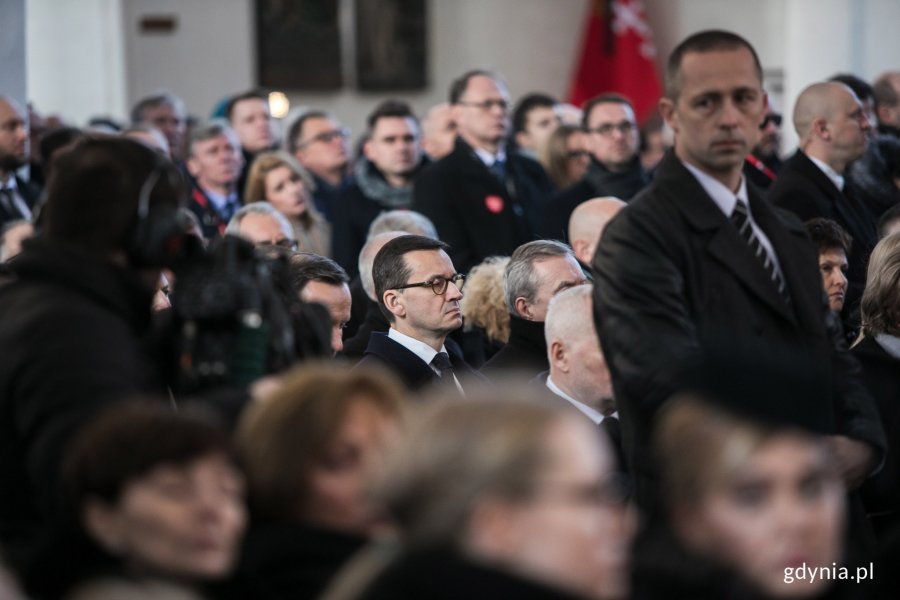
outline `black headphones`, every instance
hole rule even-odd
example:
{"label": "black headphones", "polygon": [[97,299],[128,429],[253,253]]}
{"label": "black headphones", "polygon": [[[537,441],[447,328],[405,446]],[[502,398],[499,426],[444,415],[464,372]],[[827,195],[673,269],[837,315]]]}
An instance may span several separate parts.
{"label": "black headphones", "polygon": [[180,202],[157,202],[151,205],[151,196],[161,177],[166,176],[173,194],[179,187],[172,177],[178,175],[172,167],[167,167],[158,156],[155,166],[142,185],[139,194],[135,224],[130,238],[129,257],[133,266],[140,267],[171,267],[182,255],[187,234],[185,225],[179,215]]}

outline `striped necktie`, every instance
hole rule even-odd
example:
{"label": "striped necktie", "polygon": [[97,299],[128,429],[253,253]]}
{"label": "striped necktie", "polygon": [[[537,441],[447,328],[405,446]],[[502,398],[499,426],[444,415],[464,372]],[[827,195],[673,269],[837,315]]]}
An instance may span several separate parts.
{"label": "striped necktie", "polygon": [[786,284],[773,259],[762,245],[754,231],[749,219],[748,208],[742,201],[738,199],[731,217],[732,222],[741,236],[746,241],[754,255],[761,264],[779,293],[786,302],[790,303],[790,299]]}

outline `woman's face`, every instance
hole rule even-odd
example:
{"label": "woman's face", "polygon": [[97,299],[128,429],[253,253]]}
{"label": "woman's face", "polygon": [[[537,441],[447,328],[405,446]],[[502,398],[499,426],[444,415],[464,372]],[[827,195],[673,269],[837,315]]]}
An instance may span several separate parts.
{"label": "woman's face", "polygon": [[360,398],[351,404],[331,443],[326,447],[323,458],[310,469],[308,485],[309,493],[302,511],[303,518],[307,523],[345,531],[366,534],[372,531],[376,518],[366,496],[366,488],[372,474],[381,464],[385,455],[387,440],[396,439],[397,418],[386,413],[371,401],[365,398]]}
{"label": "woman's face", "polygon": [[800,435],[782,434],[765,443],[745,462],[709,489],[696,506],[686,508],[689,516],[681,522],[680,533],[696,549],[730,565],[766,594],[780,598],[804,597],[821,592],[829,581],[796,580],[785,584],[789,571],[798,572],[805,565],[811,568],[840,566],[845,492],[840,481],[829,465],[825,444]]}
{"label": "woman's face", "polygon": [[100,521],[94,520],[91,530],[106,548],[136,571],[192,579],[218,578],[228,574],[234,562],[245,525],[244,484],[242,476],[223,455],[213,454],[186,464],[163,464],[128,484],[115,507],[100,509]]}
{"label": "woman's face", "polygon": [[309,193],[304,184],[302,178],[287,165],[282,165],[266,173],[264,182],[266,198],[277,210],[289,218],[296,218],[306,212],[309,200]]}
{"label": "woman's face", "polygon": [[575,132],[566,139],[566,171],[570,181],[574,182],[580,180],[586,172],[590,161],[590,156],[587,147],[587,139],[584,133],[580,132]]}

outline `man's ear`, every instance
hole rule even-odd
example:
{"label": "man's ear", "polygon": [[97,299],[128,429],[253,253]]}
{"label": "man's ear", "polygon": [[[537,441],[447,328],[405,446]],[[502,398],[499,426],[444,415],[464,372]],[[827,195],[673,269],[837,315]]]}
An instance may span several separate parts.
{"label": "man's ear", "polygon": [[825,141],[830,141],[832,136],[830,130],[829,130],[827,121],[823,118],[820,117],[813,120],[811,127],[813,134],[817,137]]}
{"label": "man's ear", "polygon": [[533,320],[533,317],[530,304],[524,297],[517,297],[514,304],[517,315],[522,318],[528,320]]}
{"label": "man's ear", "polygon": [[658,107],[660,115],[673,132],[677,133],[679,129],[675,115],[675,105],[673,101],[666,97],[661,97],[658,103]]}
{"label": "man's ear", "polygon": [[193,177],[197,177],[199,173],[200,168],[198,162],[196,158],[192,156],[189,156],[186,162],[186,166],[189,172]]}
{"label": "man's ear", "polygon": [[587,240],[581,239],[571,239],[573,253],[578,260],[586,264],[590,264],[589,254],[590,244]]}
{"label": "man's ear", "polygon": [[550,362],[550,366],[564,373],[569,373],[570,368],[568,352],[564,344],[558,339],[553,339],[548,348],[548,355]]}
{"label": "man's ear", "polygon": [[372,160],[371,141],[366,141],[363,145],[362,149],[363,155],[364,153],[365,158],[371,161]]}
{"label": "man's ear", "polygon": [[385,290],[382,297],[385,306],[396,318],[405,318],[407,314],[404,300],[399,290]]}
{"label": "man's ear", "polygon": [[496,561],[509,558],[510,553],[519,545],[520,533],[516,530],[520,529],[518,521],[515,517],[515,510],[509,501],[493,497],[487,497],[478,500],[473,509],[466,528],[464,545],[478,557],[492,559]]}
{"label": "man's ear", "polygon": [[124,551],[124,543],[121,524],[115,509],[99,499],[91,498],[85,504],[82,514],[82,520],[85,528],[89,535],[99,542],[102,547],[113,555],[118,555]]}
{"label": "man's ear", "polygon": [[515,142],[520,148],[524,146],[527,141],[528,134],[525,132],[519,132],[515,134]]}

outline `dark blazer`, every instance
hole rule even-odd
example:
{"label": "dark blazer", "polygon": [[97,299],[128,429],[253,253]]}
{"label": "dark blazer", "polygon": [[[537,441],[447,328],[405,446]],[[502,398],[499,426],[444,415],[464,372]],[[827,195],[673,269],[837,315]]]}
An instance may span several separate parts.
{"label": "dark blazer", "polygon": [[491,255],[509,256],[520,244],[533,240],[538,229],[539,212],[552,189],[552,184],[540,164],[515,152],[507,152],[506,180],[503,184],[483,163],[468,144],[458,137],[453,152],[423,169],[414,184],[412,208],[430,218],[437,228],[440,239],[450,245],[449,255],[458,272],[465,273]]}
{"label": "dark blazer", "polygon": [[770,240],[779,259],[791,299],[790,306],[779,295],[763,267],[740,234],[673,152],[668,152],[656,170],[653,183],[630,202],[608,225],[594,258],[594,305],[599,337],[611,374],[623,429],[623,440],[631,471],[636,474],[639,500],[642,488],[648,491],[643,500],[653,500],[654,467],[648,451],[651,422],[657,409],[677,388],[677,372],[683,364],[697,358],[716,341],[726,337],[732,347],[750,352],[763,348],[791,352],[815,365],[829,366],[821,384],[830,396],[821,398],[821,428],[864,440],[881,453],[886,445],[874,402],[860,380],[858,362],[848,353],[837,318],[829,311],[823,292],[816,248],[810,242],[802,224],[788,212],[770,207],[751,186],[747,186],[752,216]]}
{"label": "dark blazer", "polygon": [[857,200],[841,192],[834,184],[802,151],[798,150],[784,165],[768,194],[768,199],[776,206],[791,211],[803,221],[818,217],[832,219],[844,228],[853,238],[851,252],[848,257],[849,267],[848,278],[849,282],[846,304],[851,310],[860,299],[864,288],[868,258],[877,241],[876,224],[868,209]]}
{"label": "dark blazer", "polygon": [[344,345],[341,356],[355,360],[359,360],[365,353],[369,343],[372,332],[387,332],[391,325],[380,309],[378,304],[363,294],[365,311],[363,319],[355,334],[344,341]]}
{"label": "dark blazer", "polygon": [[485,376],[492,378],[501,376],[508,372],[525,373],[530,379],[540,373],[549,369],[545,336],[544,331],[544,322],[529,321],[510,314],[510,336],[508,342],[489,360],[482,367],[481,371]]}
{"label": "dark blazer", "polygon": [[[410,390],[420,390],[428,385],[440,382],[440,378],[429,365],[412,352],[400,344],[389,338],[387,333],[373,332],[364,355],[357,366],[386,366],[403,381]],[[447,338],[445,345],[456,376],[462,384],[466,378],[482,378],[469,367],[462,358],[462,353],[457,344]]]}
{"label": "dark blazer", "polygon": [[[19,195],[31,211],[33,218],[40,192],[38,188],[30,183],[23,180],[15,175],[16,188]],[[0,203],[0,228],[7,223],[23,218],[16,212],[11,212],[5,209],[2,203]]]}

